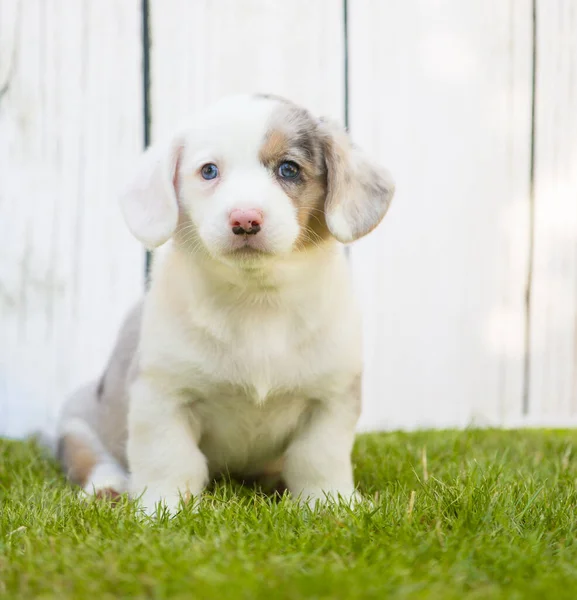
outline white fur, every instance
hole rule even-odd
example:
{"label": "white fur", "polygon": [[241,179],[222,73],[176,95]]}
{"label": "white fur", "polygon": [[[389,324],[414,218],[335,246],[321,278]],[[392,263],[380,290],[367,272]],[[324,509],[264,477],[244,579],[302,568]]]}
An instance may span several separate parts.
{"label": "white fur", "polygon": [[[147,488],[143,498],[144,507],[152,512],[156,501],[164,500],[169,508],[177,507],[179,492],[200,493],[210,475],[224,470],[258,474],[283,451],[284,442],[289,439],[284,475],[290,490],[311,500],[322,499],[327,492],[349,497],[354,493],[350,457],[358,411],[357,399],[351,395],[351,384],[361,369],[359,323],[350,292],[346,262],[338,248],[320,249],[310,255],[290,257],[254,280],[230,267],[178,256],[170,243],[157,263],[144,314],[140,355],[141,375],[132,389],[129,429],[128,458],[132,471],[132,492],[137,495]],[[188,310],[183,314],[175,314],[172,294],[178,294]],[[306,409],[312,412],[306,428],[298,425]],[[168,292],[168,282],[180,281]],[[311,408],[311,398],[319,404]]]}
{"label": "white fur", "polygon": [[[224,471],[250,476],[269,472],[271,463],[281,463],[282,475],[292,494],[310,502],[338,496],[346,500],[355,496],[350,454],[360,407],[361,342],[360,322],[351,290],[347,261],[334,239],[295,250],[301,230],[295,205],[259,156],[274,111],[279,109],[279,100],[240,96],[223,100],[162,146],[150,150],[122,198],[123,213],[131,230],[148,248],[164,244],[155,254],[151,285],[144,304],[141,324],[139,311],[133,313],[113,355],[100,397],[95,384],[84,397],[86,419],[93,423],[119,463],[110,462],[107,452],[92,444],[101,460],[86,487],[124,489],[122,464],[129,464],[131,495],[140,497],[145,510],[152,514],[160,501],[174,511],[182,498],[199,495],[211,477]],[[348,198],[346,183],[340,183],[341,197],[335,197],[331,225],[341,239],[353,239],[353,229],[339,204],[356,201],[353,218],[373,217],[375,226],[383,213],[370,205],[383,200],[364,192],[385,187],[357,185],[359,198]],[[234,236],[227,217],[233,209],[258,209],[265,217],[258,235]],[[372,177],[374,172],[359,168],[359,173],[328,173],[343,182]],[[218,165],[220,176],[208,182],[200,176],[201,166],[209,162]],[[137,359],[131,362],[125,356],[135,348],[139,331]],[[125,401],[128,395],[128,431],[124,431]],[[347,153],[348,141],[339,152]],[[263,251],[247,253],[247,247]]]}
{"label": "white fur", "polygon": [[177,140],[170,141],[148,148],[141,158],[135,175],[127,188],[121,196],[121,209],[126,222],[133,234],[143,243],[145,247],[151,249],[159,246],[169,239],[177,226],[178,216],[178,206],[171,180],[174,172],[177,147]]}
{"label": "white fur", "polygon": [[107,457],[107,459],[97,464],[92,472],[89,480],[85,485],[83,489],[86,494],[90,495],[94,495],[111,490],[119,494],[126,492],[128,487],[128,480],[126,472],[120,467],[112,457]]}
{"label": "white fur", "polygon": [[345,216],[341,207],[337,206],[327,217],[327,223],[333,235],[343,243],[349,243],[354,241],[355,237],[351,228]]}

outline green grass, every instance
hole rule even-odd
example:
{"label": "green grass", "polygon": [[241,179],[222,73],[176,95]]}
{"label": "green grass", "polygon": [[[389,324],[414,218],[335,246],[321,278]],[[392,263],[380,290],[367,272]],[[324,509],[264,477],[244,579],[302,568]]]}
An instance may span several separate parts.
{"label": "green grass", "polygon": [[66,484],[53,463],[45,459],[34,445],[0,440],[0,596],[19,598],[103,598],[124,597],[175,598],[441,598],[577,598],[577,552],[575,514],[577,503],[577,432],[527,431],[523,432],[469,431],[359,436],[355,451],[356,476],[363,493],[374,500],[353,510],[334,507],[315,512],[299,508],[287,498],[276,501],[255,490],[222,483],[205,497],[197,514],[187,509],[175,517],[148,521],[136,518],[133,505],[126,500],[114,509],[104,501],[83,502]]}

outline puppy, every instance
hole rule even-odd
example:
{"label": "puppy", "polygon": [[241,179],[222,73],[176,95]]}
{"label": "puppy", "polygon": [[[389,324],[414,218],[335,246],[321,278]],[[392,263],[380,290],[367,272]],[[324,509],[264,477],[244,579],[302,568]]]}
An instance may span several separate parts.
{"label": "puppy", "polygon": [[355,492],[350,455],[361,405],[360,386],[362,368],[360,324],[352,293],[347,262],[340,245],[362,237],[378,225],[388,209],[395,188],[388,172],[372,164],[341,128],[284,99],[271,96],[233,96],[220,101],[165,143],[148,150],[120,202],[129,229],[148,248],[157,248],[150,286],[143,303],[129,315],[103,377],[79,391],[66,403],[60,420],[58,455],[69,478],[89,493],[114,495],[127,491],[151,514],[159,502],[174,512],[181,498],[200,495],[210,479],[225,472],[245,478],[278,475],[293,494],[307,503],[329,498],[350,500]]}

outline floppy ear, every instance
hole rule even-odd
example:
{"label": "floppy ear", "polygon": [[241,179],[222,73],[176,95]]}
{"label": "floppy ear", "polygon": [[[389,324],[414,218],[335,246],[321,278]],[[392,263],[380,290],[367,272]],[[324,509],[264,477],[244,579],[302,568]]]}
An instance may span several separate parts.
{"label": "floppy ear", "polygon": [[140,158],[136,169],[120,197],[120,205],[125,220],[132,234],[149,249],[153,249],[167,241],[175,231],[178,222],[179,210],[177,196],[178,171],[180,156],[182,149],[182,140],[178,137],[168,142],[149,147]]}
{"label": "floppy ear", "polygon": [[372,163],[364,153],[353,145],[346,132],[339,124],[321,119],[320,128],[323,135],[325,158],[327,170],[327,195],[324,209],[327,225],[332,235],[342,243],[352,242],[362,237],[374,229],[380,222],[387,211],[393,196],[395,187],[392,178],[387,170]]}

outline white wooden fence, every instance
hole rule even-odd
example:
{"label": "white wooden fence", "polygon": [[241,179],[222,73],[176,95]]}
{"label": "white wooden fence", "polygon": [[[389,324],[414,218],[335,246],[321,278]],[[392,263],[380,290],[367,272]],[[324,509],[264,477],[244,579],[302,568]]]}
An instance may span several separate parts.
{"label": "white wooden fence", "polygon": [[[436,426],[540,424],[569,425],[577,424],[577,2],[569,0],[257,0],[0,0],[0,433],[16,435],[50,424],[67,391],[101,370],[122,316],[143,291],[143,251],[127,232],[117,208],[115,191],[148,135],[153,139],[171,129],[181,118],[229,92],[265,91],[285,95],[319,112],[348,121],[353,138],[392,170],[399,190],[383,226],[352,248],[351,258],[365,317],[366,366],[363,429]],[[149,44],[142,32],[148,3]]]}

